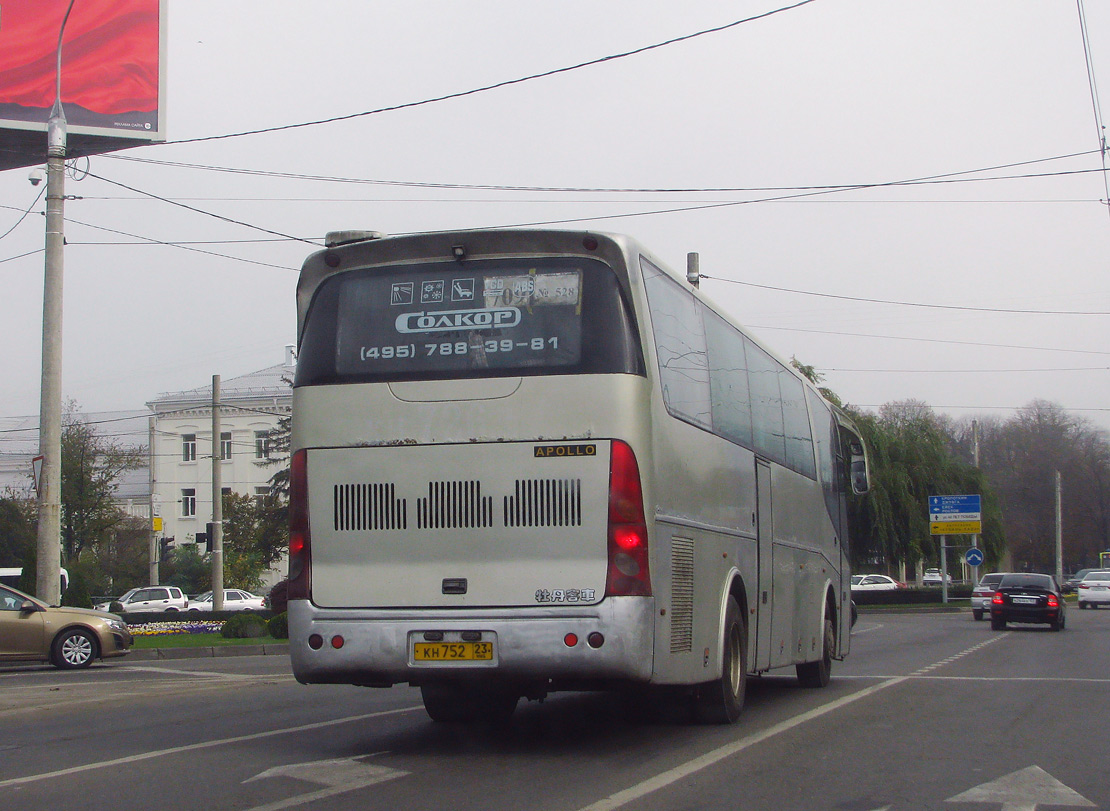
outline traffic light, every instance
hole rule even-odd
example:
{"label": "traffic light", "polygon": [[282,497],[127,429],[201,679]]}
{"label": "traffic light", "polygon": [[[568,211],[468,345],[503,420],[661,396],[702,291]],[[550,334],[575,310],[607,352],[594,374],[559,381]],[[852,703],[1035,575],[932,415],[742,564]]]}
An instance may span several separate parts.
{"label": "traffic light", "polygon": [[197,532],[195,536],[195,541],[200,550],[203,555],[210,551],[210,535],[207,533],[201,533]]}

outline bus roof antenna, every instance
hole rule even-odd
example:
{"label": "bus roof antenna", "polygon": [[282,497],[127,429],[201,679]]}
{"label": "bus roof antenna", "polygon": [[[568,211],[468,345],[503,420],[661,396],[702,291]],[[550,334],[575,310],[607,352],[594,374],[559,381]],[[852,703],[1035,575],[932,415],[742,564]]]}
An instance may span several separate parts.
{"label": "bus roof antenna", "polygon": [[689,284],[696,288],[700,285],[700,267],[699,254],[696,252],[690,252],[687,256],[687,272],[686,277]]}

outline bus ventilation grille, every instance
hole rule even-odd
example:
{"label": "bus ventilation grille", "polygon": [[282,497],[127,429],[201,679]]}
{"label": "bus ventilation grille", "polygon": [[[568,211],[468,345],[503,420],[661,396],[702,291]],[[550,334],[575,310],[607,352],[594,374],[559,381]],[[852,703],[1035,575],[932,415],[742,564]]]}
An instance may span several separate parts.
{"label": "bus ventilation grille", "polygon": [[395,485],[379,483],[362,483],[358,484],[339,484],[334,486],[333,500],[334,522],[336,531],[394,530],[407,528],[407,501],[395,497]]}
{"label": "bus ventilation grille", "polygon": [[671,621],[670,626],[670,650],[672,654],[692,651],[692,643],[694,591],[694,542],[690,539],[674,537],[672,543]]}
{"label": "bus ventilation grille", "polygon": [[428,497],[417,499],[417,525],[419,529],[439,529],[492,527],[493,518],[493,497],[481,495],[481,483],[476,481],[444,481],[428,483]]}
{"label": "bus ventilation grille", "polygon": [[504,496],[504,525],[511,527],[547,527],[582,526],[581,479],[532,479],[516,481],[514,495]]}

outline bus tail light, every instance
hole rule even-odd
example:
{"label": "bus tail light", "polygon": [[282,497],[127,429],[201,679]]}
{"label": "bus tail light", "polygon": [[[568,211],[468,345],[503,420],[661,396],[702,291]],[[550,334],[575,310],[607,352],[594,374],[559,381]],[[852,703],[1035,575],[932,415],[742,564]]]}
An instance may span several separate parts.
{"label": "bus tail light", "polygon": [[608,517],[608,563],[606,596],[651,596],[648,553],[648,537],[643,504],[641,481],[635,456],[630,446],[620,440],[612,440],[611,448],[610,483]]}
{"label": "bus tail light", "polygon": [[306,451],[302,448],[292,455],[290,469],[290,490],[289,513],[290,523],[289,546],[289,574],[288,599],[309,599],[310,540],[307,483],[307,466]]}

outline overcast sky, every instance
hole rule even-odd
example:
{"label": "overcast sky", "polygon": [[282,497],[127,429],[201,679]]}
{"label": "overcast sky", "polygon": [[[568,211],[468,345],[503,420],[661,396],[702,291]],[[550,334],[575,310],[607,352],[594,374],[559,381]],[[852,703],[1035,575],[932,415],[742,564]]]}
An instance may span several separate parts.
{"label": "overcast sky", "polygon": [[[90,159],[93,176],[67,182],[65,271],[64,392],[88,411],[139,408],[160,393],[205,385],[282,362],[285,344],[294,343],[297,268],[314,246],[266,231],[318,242],[329,229],[364,228],[393,233],[551,222],[633,235],[678,270],[699,251],[705,292],[779,354],[817,367],[846,402],[866,407],[914,397],[952,415],[1006,416],[1039,397],[1110,428],[1110,213],[1077,5],[1065,0],[825,0],[638,54],[450,100],[279,132],[189,143],[175,141],[309,122],[453,94],[620,54],[772,11],[786,0],[625,0],[368,2],[364,0],[169,0],[167,143]],[[31,216],[0,241],[1,417],[39,413],[44,221],[40,199]],[[22,168],[0,173],[0,234],[8,229],[39,195]],[[1095,79],[1110,91],[1110,6],[1085,4]],[[886,184],[956,174],[943,182],[815,193],[811,187]],[[181,243],[208,253],[145,241]]]}

